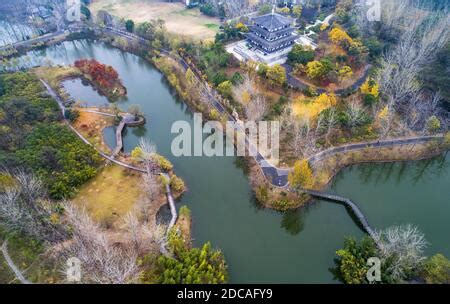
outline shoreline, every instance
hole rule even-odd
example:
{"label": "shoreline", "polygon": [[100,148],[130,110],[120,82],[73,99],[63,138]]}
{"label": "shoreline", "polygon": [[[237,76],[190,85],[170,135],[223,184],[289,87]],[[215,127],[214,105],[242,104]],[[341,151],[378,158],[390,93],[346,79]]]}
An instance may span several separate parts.
{"label": "shoreline", "polygon": [[[97,35],[97,39],[92,39],[104,43],[109,46],[135,55],[143,59],[154,67],[163,74],[165,80],[171,89],[175,91],[177,95],[191,110],[194,109],[200,111],[207,117],[211,116],[203,104],[196,103],[191,94],[184,93],[181,84],[185,89],[187,85],[182,76],[183,67],[169,56],[165,54],[151,54],[144,55],[145,50],[139,46],[135,49],[133,49],[114,44],[114,39],[111,39],[112,36],[104,33],[103,35]],[[393,159],[391,155],[374,160],[354,161],[337,166],[333,168],[333,173],[328,175],[327,181],[324,184],[323,180],[319,185],[315,185],[314,189],[321,190],[327,187],[338,173],[348,166],[364,163],[387,163],[426,159],[430,159],[444,152],[445,148],[442,151],[435,153],[413,157],[407,156]],[[281,188],[277,188],[272,185],[268,184],[268,180],[259,167],[257,172],[251,168],[257,164],[252,159],[250,163],[249,178],[250,185],[254,193],[257,194],[257,187],[266,186],[272,194],[279,197],[280,191],[285,197],[286,189]],[[273,202],[269,203],[264,200],[257,199],[264,207],[277,210],[286,210],[298,208],[312,199],[308,196],[300,195],[300,197],[292,197],[290,202],[286,206],[278,207]],[[161,66],[161,62],[156,61],[162,58],[169,66],[165,68]],[[171,75],[177,76],[171,81]],[[90,37],[84,39],[92,40]],[[264,176],[262,181],[260,175]],[[294,203],[292,200],[298,200]],[[153,57],[149,56],[156,55]]]}

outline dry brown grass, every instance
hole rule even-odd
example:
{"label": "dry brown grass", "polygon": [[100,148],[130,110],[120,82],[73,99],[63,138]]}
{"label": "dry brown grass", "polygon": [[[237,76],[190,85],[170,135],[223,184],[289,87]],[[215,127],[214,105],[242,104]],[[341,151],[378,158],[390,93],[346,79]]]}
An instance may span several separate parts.
{"label": "dry brown grass", "polygon": [[169,3],[161,1],[149,0],[94,0],[90,7],[91,10],[94,15],[100,10],[106,10],[116,16],[126,19],[131,19],[138,23],[147,21],[160,19],[164,20],[167,30],[172,33],[189,37],[200,40],[212,40],[217,32],[220,24],[218,19],[206,16],[200,13],[198,9],[186,9],[185,5],[181,3]]}
{"label": "dry brown grass", "polygon": [[88,141],[101,151],[106,153],[111,151],[110,147],[104,142],[103,131],[106,128],[114,125],[114,118],[98,114],[80,111],[80,115],[78,119],[72,124]]}
{"label": "dry brown grass", "polygon": [[139,202],[145,198],[145,194],[139,185],[142,184],[142,177],[140,173],[129,170],[116,165],[109,165],[102,169],[95,178],[82,187],[73,202],[79,206],[84,206],[93,219],[105,226],[110,227],[116,227],[121,224],[125,215],[132,211]]}

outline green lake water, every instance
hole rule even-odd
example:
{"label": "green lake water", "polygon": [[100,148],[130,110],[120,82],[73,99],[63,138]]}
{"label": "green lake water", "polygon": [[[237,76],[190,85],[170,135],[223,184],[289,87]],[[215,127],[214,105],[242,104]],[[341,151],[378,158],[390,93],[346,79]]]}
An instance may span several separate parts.
{"label": "green lake water", "polygon": [[[189,190],[178,205],[188,205],[193,214],[193,235],[195,246],[208,241],[224,252],[229,268],[231,283],[328,283],[335,282],[329,268],[333,266],[335,251],[341,247],[346,236],[363,237],[363,233],[354,222],[345,208],[333,203],[317,201],[304,208],[284,214],[260,208],[253,198],[246,176],[234,157],[173,157],[170,151],[171,140],[175,137],[170,132],[172,123],[178,120],[185,120],[192,124],[192,114],[185,104],[176,98],[161,73],[145,61],[135,56],[96,42],[78,41],[68,42],[29,54],[26,65],[37,64],[46,58],[58,64],[70,64],[80,58],[94,58],[103,63],[113,66],[118,72],[128,90],[128,97],[118,103],[125,110],[130,104],[138,104],[148,120],[145,127],[126,130],[124,138],[125,149],[128,153],[137,145],[140,137],[146,137],[156,144],[159,153],[171,160],[175,166],[176,173],[186,181]],[[357,201],[373,227],[379,229],[398,224],[415,224],[425,233],[429,243],[428,254],[440,252],[450,257],[450,158],[445,156],[433,160],[408,163],[358,165],[342,171],[331,185],[329,190]],[[65,82],[66,90],[76,99],[92,105],[106,104],[107,100],[77,80]],[[105,131],[107,141],[114,145],[113,129]]]}

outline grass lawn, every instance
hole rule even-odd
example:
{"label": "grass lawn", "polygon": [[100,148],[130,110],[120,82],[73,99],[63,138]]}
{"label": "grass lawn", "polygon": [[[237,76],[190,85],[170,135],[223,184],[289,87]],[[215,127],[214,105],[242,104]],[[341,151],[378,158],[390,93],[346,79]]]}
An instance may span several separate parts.
{"label": "grass lawn", "polygon": [[96,15],[99,10],[106,10],[116,16],[126,19],[131,19],[137,23],[153,20],[161,19],[165,21],[166,28],[169,32],[193,38],[197,40],[212,40],[219,29],[219,19],[203,15],[198,9],[186,9],[185,5],[181,3],[171,3],[153,0],[94,0],[90,6],[93,15]]}
{"label": "grass lawn", "polygon": [[121,224],[120,220],[127,214],[132,211],[139,201],[144,199],[144,194],[142,190],[142,177],[140,173],[129,170],[116,165],[108,165],[99,172],[97,176],[81,188],[74,201],[78,206],[85,206],[92,218],[107,227],[116,227]]}

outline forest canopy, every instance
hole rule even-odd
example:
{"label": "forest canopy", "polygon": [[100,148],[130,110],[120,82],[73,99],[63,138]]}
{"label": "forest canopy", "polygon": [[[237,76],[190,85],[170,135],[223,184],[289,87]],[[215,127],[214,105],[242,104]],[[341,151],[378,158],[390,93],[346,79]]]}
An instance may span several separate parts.
{"label": "forest canopy", "polygon": [[59,110],[57,103],[49,96],[39,81],[34,75],[27,73],[10,74],[0,75],[0,158],[2,165],[9,169],[25,166],[41,177],[48,188],[51,198],[60,199],[71,197],[75,192],[76,188],[95,175],[100,159],[95,150],[84,143],[64,125],[59,123],[62,115]]}

